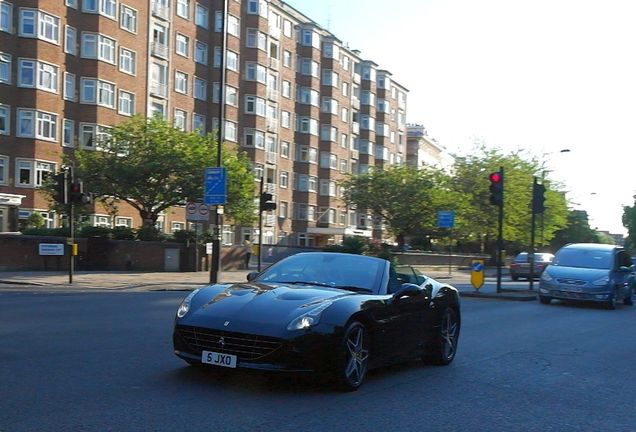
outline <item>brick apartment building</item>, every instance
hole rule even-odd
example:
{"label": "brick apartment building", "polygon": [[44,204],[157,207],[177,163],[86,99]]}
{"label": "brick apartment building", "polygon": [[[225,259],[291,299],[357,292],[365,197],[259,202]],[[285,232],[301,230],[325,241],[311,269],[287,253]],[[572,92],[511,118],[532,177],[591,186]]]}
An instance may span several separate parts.
{"label": "brick apartment building", "polygon": [[[223,0],[0,0],[0,232],[17,230],[18,222],[36,211],[42,214],[50,227],[61,223],[37,188],[46,176],[59,170],[62,153],[78,148],[91,148],[109,132],[109,127],[136,113],[146,116],[159,114],[186,131],[212,132],[218,127],[223,43]],[[263,242],[316,247],[337,242],[347,235],[379,236],[380,229],[367,215],[345,206],[338,183],[348,173],[364,173],[370,168],[406,163],[406,90],[390,74],[295,9],[280,0],[227,0],[226,101],[224,139],[248,154],[253,162],[256,194],[261,177],[279,207],[264,216]],[[118,215],[110,215],[96,204],[89,219],[93,225],[138,227],[141,223],[136,212],[122,205]],[[184,208],[174,208],[161,217],[158,227],[168,234],[186,227]],[[223,229],[223,244],[235,244],[255,235],[257,228],[228,226]]]}

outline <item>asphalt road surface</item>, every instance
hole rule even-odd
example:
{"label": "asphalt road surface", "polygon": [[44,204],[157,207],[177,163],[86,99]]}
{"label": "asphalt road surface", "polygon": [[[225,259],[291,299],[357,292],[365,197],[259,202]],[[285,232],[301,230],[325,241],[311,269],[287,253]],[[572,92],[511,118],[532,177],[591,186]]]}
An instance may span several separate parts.
{"label": "asphalt road surface", "polygon": [[214,431],[557,431],[630,431],[636,428],[634,376],[636,356],[636,308],[623,306],[612,312],[595,307],[479,299],[463,299],[463,324],[458,355],[454,363],[447,367],[426,366],[417,361],[373,372],[359,391],[345,394],[306,377],[239,371],[202,370],[188,366],[172,354],[171,333],[174,313],[185,292],[161,292],[54,294],[4,291],[0,293],[0,431]]}

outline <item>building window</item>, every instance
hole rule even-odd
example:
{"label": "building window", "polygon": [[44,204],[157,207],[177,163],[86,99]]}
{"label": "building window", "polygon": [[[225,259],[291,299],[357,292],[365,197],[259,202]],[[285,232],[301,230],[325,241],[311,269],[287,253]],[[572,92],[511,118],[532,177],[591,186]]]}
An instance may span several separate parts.
{"label": "building window", "polygon": [[64,72],[64,80],[63,97],[65,100],[76,101],[75,92],[75,75],[67,72]]}
{"label": "building window", "polygon": [[182,222],[171,222],[171,232],[174,233],[178,231],[183,231],[185,228],[185,224]]}
{"label": "building window", "polygon": [[185,19],[189,19],[189,8],[190,10],[189,0],[177,0],[176,5],[176,15],[181,17]]}
{"label": "building window", "polygon": [[233,122],[229,121],[225,121],[224,135],[224,138],[230,141],[236,142],[237,140],[237,124]]}
{"label": "building window", "polygon": [[80,85],[80,103],[91,104],[95,104],[97,100],[97,80],[93,78],[81,78]]}
{"label": "building window", "polygon": [[94,149],[99,147],[99,143],[107,140],[110,138],[111,134],[110,128],[94,124],[80,124],[80,144],[82,148],[87,149]]}
{"label": "building window", "polygon": [[175,71],[175,92],[181,93],[183,94],[187,94],[188,84],[188,76],[185,72]]}
{"label": "building window", "polygon": [[18,86],[23,87],[32,87],[51,92],[57,93],[58,89],[58,67],[50,64],[29,59],[20,59],[18,66]]}
{"label": "building window", "polygon": [[35,182],[36,186],[41,186],[45,181],[55,170],[55,164],[46,162],[35,161]]}
{"label": "building window", "polygon": [[267,71],[266,67],[260,64],[253,62],[246,62],[245,67],[245,79],[251,81],[257,81],[266,85],[267,81]]}
{"label": "building window", "polygon": [[206,90],[207,86],[207,82],[205,80],[195,77],[194,82],[193,94],[194,98],[201,100],[206,100],[207,96]]}
{"label": "building window", "polygon": [[190,56],[189,55],[189,38],[185,35],[177,33],[176,35],[175,52],[180,55],[186,57]]}
{"label": "building window", "polygon": [[118,227],[123,227],[132,228],[132,218],[126,217],[119,217],[119,216],[115,218],[115,226]]}
{"label": "building window", "polygon": [[59,18],[53,16],[38,10],[32,9],[20,8],[20,15],[19,36],[26,37],[37,38],[57,44],[59,44]]}
{"label": "building window", "polygon": [[252,95],[245,95],[245,113],[250,114],[259,115],[257,116],[265,117],[266,110],[266,106],[265,99]]}
{"label": "building window", "polygon": [[281,188],[288,188],[289,186],[289,173],[285,171],[282,171],[280,174],[279,184]]}
{"label": "building window", "polygon": [[17,159],[16,162],[16,179],[15,177],[16,186],[32,186],[33,162],[34,161],[22,160]]}
{"label": "building window", "polygon": [[138,12],[126,5],[121,5],[120,16],[120,24],[121,28],[128,31],[132,33],[137,33],[137,13]]}
{"label": "building window", "polygon": [[233,71],[238,72],[239,70],[239,58],[238,54],[232,51],[228,50],[226,54],[226,68]]}
{"label": "building window", "polygon": [[193,126],[192,130],[194,131],[198,131],[200,135],[204,136],[207,133],[205,120],[205,116],[197,114],[193,114]]}
{"label": "building window", "polygon": [[179,109],[175,109],[174,120],[174,127],[182,131],[186,131],[187,117],[187,112],[183,110]]}
{"label": "building window", "polygon": [[11,84],[12,59],[11,55],[0,52],[0,83]]}
{"label": "building window", "polygon": [[6,156],[0,156],[0,184],[5,185],[7,184],[8,180],[8,170],[9,158]]}
{"label": "building window", "polygon": [[135,98],[134,94],[126,91],[120,90],[119,95],[118,112],[123,115],[130,116],[135,113]]}
{"label": "building window", "polygon": [[54,114],[37,111],[37,119],[36,138],[44,139],[54,141],[57,139],[57,115]]}
{"label": "building window", "polygon": [[63,124],[63,136],[62,145],[65,147],[74,147],[74,120],[64,119]]}
{"label": "building window", "polygon": [[12,9],[12,4],[0,0],[0,31],[11,33],[12,31],[12,18],[13,14]]}
{"label": "building window", "polygon": [[264,148],[265,136],[264,132],[254,129],[246,128],[244,131],[244,145],[249,147],[253,147],[262,149]]}
{"label": "building window", "polygon": [[76,55],[77,49],[77,31],[74,27],[66,26],[65,29],[65,37],[64,52],[72,55]]}
{"label": "building window", "polygon": [[208,29],[209,25],[209,13],[207,8],[197,3],[195,9],[195,24],[203,28]]}
{"label": "building window", "polygon": [[34,129],[35,131],[34,122],[35,113],[33,110],[17,109],[17,137],[34,137]]}
{"label": "building window", "polygon": [[5,135],[9,135],[10,131],[10,107],[7,105],[0,104],[0,134]]}
{"label": "building window", "polygon": [[113,39],[92,33],[82,32],[81,53],[81,57],[86,58],[98,59],[115,65],[115,49],[116,43]]}
{"label": "building window", "polygon": [[206,65],[208,64],[208,46],[205,42],[196,41],[195,46],[195,60],[196,62],[201,64]]}
{"label": "building window", "polygon": [[121,47],[120,51],[119,70],[125,73],[132,75],[136,75],[136,54],[134,51]]}

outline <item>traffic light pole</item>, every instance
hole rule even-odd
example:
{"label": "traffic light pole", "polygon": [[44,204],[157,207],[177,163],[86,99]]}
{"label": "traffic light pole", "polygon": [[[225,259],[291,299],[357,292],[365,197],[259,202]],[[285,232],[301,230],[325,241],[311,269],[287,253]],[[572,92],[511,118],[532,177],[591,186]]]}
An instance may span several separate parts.
{"label": "traffic light pole", "polygon": [[501,195],[501,202],[498,209],[498,229],[497,252],[497,275],[496,292],[501,293],[502,266],[503,240],[503,235],[504,195],[503,189],[505,177],[504,174],[504,168],[505,167],[501,166],[499,171],[501,175],[502,188]]}
{"label": "traffic light pole", "polygon": [[[220,83],[219,116],[218,129],[217,152],[217,166],[222,167],[222,147],[224,139],[226,92],[226,70],[227,48],[227,31],[228,9],[228,0],[223,0],[222,37],[220,67]],[[221,263],[221,240],[223,224],[222,206],[217,205],[213,217],[214,230],[212,242],[212,256],[210,268],[210,275],[209,282],[214,285],[220,281]]]}
{"label": "traffic light pole", "polygon": [[536,217],[536,202],[535,192],[537,189],[537,179],[536,175],[533,179],[533,196],[531,207],[531,226],[529,254],[528,258],[529,264],[529,290],[533,290],[534,273],[535,255],[535,239]]}
{"label": "traffic light pole", "polygon": [[74,235],[74,206],[72,202],[68,204],[69,206],[69,225],[70,237],[69,260],[70,258],[69,265],[69,284],[73,284],[74,262],[74,246],[75,242]]}

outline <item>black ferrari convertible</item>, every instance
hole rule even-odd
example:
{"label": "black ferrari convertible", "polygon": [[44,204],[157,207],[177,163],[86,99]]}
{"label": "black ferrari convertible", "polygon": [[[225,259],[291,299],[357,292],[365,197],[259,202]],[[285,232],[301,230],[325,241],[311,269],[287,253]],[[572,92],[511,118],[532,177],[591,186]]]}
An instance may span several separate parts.
{"label": "black ferrari convertible", "polygon": [[410,267],[395,267],[387,260],[366,256],[340,253],[310,252],[297,254],[279,261],[260,273],[251,273],[246,283],[213,285],[192,291],[178,308],[175,320],[173,338],[175,354],[190,364],[204,364],[228,368],[248,368],[279,371],[306,371],[327,373],[346,389],[355,390],[361,385],[369,369],[417,357],[435,364],[447,365],[455,358],[460,327],[460,304],[458,292],[454,287],[423,276],[415,276]]}

